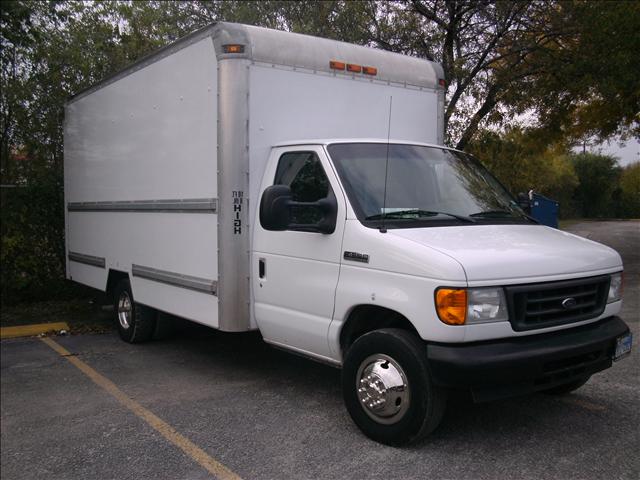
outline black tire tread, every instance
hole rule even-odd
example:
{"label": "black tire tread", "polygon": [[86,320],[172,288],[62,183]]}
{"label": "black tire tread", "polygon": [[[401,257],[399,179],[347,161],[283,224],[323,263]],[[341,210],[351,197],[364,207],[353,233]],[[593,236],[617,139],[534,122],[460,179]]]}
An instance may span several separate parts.
{"label": "black tire tread", "polygon": [[[129,343],[142,343],[150,340],[154,333],[156,325],[156,311],[153,309],[135,302],[132,292],[129,279],[124,279],[119,282],[114,291],[115,315],[115,320],[121,339]],[[123,290],[127,290],[131,299],[133,304],[132,317],[132,323],[129,329],[126,330],[122,328],[118,320],[118,301],[120,294]]]}
{"label": "black tire tread", "polygon": [[[434,431],[441,421],[446,405],[446,391],[432,384],[423,343],[412,333],[402,329],[386,328],[367,333],[356,340],[347,353],[343,370],[343,391],[347,408],[353,419],[366,435],[379,442],[390,445],[399,446],[418,442]],[[413,366],[417,367],[417,375],[424,384],[424,415],[418,414],[419,425],[412,423],[403,432],[394,431],[385,433],[385,427],[367,428],[366,424],[362,425],[358,417],[365,418],[351,410],[355,408],[353,400],[348,397],[353,393],[348,390],[353,389],[351,371],[359,367],[349,364],[373,352],[366,352],[372,348],[368,345],[376,343],[380,344],[393,343],[412,358]],[[415,394],[421,391],[421,387],[415,385],[415,376],[412,384]],[[418,401],[419,395],[412,395],[412,401]],[[357,408],[362,409],[358,401]]]}
{"label": "black tire tread", "polygon": [[172,315],[162,312],[158,312],[156,318],[156,322],[153,334],[153,340],[163,340],[168,339],[176,335],[177,329],[177,319]]}

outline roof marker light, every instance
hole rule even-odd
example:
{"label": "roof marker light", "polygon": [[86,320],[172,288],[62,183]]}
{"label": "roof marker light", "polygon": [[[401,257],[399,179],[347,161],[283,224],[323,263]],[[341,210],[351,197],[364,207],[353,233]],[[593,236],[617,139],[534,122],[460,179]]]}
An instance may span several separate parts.
{"label": "roof marker light", "polygon": [[346,66],[347,65],[343,62],[335,61],[336,60],[331,60],[330,63],[330,67],[331,69],[340,70],[345,70]]}
{"label": "roof marker light", "polygon": [[445,79],[440,79],[439,78],[438,83],[441,87],[446,87],[446,83]]}
{"label": "roof marker light", "polygon": [[377,75],[377,68],[369,66],[364,66],[363,69],[363,73],[367,75],[371,75],[373,76]]}
{"label": "roof marker light", "polygon": [[346,67],[347,71],[355,73],[361,73],[362,71],[362,67],[361,65],[351,64],[346,64],[348,65]]}
{"label": "roof marker light", "polygon": [[223,52],[226,54],[240,54],[244,53],[244,50],[245,46],[240,44],[225,44],[227,45],[223,45]]}

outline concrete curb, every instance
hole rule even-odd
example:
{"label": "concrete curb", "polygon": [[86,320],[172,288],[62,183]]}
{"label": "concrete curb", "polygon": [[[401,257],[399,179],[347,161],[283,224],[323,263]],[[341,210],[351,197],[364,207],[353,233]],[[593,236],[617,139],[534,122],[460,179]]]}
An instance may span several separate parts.
{"label": "concrete curb", "polygon": [[62,330],[69,331],[69,325],[65,322],[57,322],[55,323],[47,323],[5,327],[0,328],[0,339],[4,339],[35,336],[50,332],[58,332]]}

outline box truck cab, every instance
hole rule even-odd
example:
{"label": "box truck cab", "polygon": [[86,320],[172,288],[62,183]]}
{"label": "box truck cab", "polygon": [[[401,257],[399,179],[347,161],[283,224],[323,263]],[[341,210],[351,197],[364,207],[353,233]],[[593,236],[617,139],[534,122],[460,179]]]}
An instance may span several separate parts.
{"label": "box truck cab", "polygon": [[477,401],[536,391],[571,392],[631,350],[631,334],[620,317],[623,266],[619,254],[606,246],[535,223],[492,175],[468,154],[442,146],[444,91],[441,68],[435,63],[334,41],[223,22],[196,32],[69,100],[65,111],[65,183],[68,277],[114,295],[116,325],[123,340],[133,343],[150,339],[170,313],[225,331],[259,330],[266,343],[342,368],[344,400],[350,415],[363,432],[377,441],[397,445],[421,439],[439,425],[451,389],[469,389]]}

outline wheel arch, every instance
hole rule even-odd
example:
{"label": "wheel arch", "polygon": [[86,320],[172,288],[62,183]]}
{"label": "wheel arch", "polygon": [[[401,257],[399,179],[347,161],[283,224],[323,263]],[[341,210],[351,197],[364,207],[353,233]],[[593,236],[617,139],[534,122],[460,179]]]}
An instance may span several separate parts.
{"label": "wheel arch", "polygon": [[339,337],[340,348],[343,358],[347,350],[357,338],[369,332],[383,328],[397,328],[409,331],[420,338],[418,331],[408,318],[395,310],[377,305],[367,304],[363,304],[355,306],[351,309],[341,327]]}
{"label": "wheel arch", "polygon": [[129,274],[126,272],[113,269],[109,269],[106,288],[106,293],[109,299],[113,302],[113,293],[116,287],[121,280],[129,279]]}

